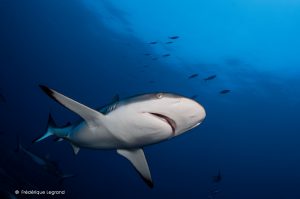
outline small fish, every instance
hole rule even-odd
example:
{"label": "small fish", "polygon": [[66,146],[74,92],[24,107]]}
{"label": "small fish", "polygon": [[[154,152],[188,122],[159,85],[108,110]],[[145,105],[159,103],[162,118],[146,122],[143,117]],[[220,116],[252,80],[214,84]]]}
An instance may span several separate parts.
{"label": "small fish", "polygon": [[153,45],[159,43],[156,41],[152,41],[154,42],[149,42],[149,44]]}
{"label": "small fish", "polygon": [[216,78],[216,75],[210,75],[212,76],[207,76],[209,77],[203,79],[206,81],[211,80]]}
{"label": "small fish", "polygon": [[166,54],[162,55],[162,57],[169,57],[171,55],[169,54]]}
{"label": "small fish", "polygon": [[172,44],[174,42],[171,41],[169,41],[164,43],[168,44]]}
{"label": "small fish", "polygon": [[195,99],[199,96],[198,95],[195,95],[191,96],[191,99]]}
{"label": "small fish", "polygon": [[170,36],[169,39],[173,39],[174,40],[179,38],[179,36]]}
{"label": "small fish", "polygon": [[226,94],[230,92],[231,92],[231,90],[225,89],[219,92],[221,94]]}
{"label": "small fish", "polygon": [[149,67],[149,65],[143,65],[144,69],[145,68]]}
{"label": "small fish", "polygon": [[196,73],[191,75],[187,78],[191,79],[197,77],[199,75]]}
{"label": "small fish", "polygon": [[221,182],[222,178],[222,176],[219,168],[218,173],[217,175],[212,177],[213,178],[213,182],[216,183],[217,183]]}
{"label": "small fish", "polygon": [[147,82],[151,84],[155,83],[155,81],[151,80]]}
{"label": "small fish", "polygon": [[150,56],[152,54],[148,53],[143,54],[146,56]]}
{"label": "small fish", "polygon": [[158,59],[159,58],[152,58],[153,61],[154,59],[154,61]]}

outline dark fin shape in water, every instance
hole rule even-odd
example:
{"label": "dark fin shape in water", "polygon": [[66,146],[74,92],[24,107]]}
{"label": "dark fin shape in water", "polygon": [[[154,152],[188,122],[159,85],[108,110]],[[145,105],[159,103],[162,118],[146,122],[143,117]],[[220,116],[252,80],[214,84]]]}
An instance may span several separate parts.
{"label": "dark fin shape in water", "polygon": [[187,78],[190,79],[198,77],[198,74],[196,73],[191,75]]}
{"label": "dark fin shape in water", "polygon": [[232,91],[228,89],[225,89],[219,92],[221,94],[226,94]]}
{"label": "dark fin shape in water", "polygon": [[170,36],[169,39],[173,39],[174,40],[179,38],[179,36]]}
{"label": "dark fin shape in water", "polygon": [[217,76],[218,75],[213,75],[209,76],[203,79],[206,81],[215,79]]}

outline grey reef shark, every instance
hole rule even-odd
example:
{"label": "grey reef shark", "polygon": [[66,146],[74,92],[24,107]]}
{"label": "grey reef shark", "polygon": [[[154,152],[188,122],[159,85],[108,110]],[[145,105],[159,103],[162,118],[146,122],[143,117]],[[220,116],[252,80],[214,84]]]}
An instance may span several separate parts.
{"label": "grey reef shark", "polygon": [[56,91],[45,86],[40,85],[41,89],[50,97],[65,107],[79,115],[83,119],[75,124],[66,126],[62,128],[49,124],[46,133],[33,141],[38,142],[52,135],[56,136],[61,140],[66,140],[72,145],[75,155],[79,152],[80,148],[99,149],[109,149],[116,150],[117,153],[129,160],[149,187],[153,188],[153,183],[147,161],[143,149],[143,147],[161,142],[177,136],[201,124],[206,116],[205,109],[196,101],[179,95],[168,93],[153,93],[140,95],[121,100],[117,98],[110,104],[99,109],[92,109]]}

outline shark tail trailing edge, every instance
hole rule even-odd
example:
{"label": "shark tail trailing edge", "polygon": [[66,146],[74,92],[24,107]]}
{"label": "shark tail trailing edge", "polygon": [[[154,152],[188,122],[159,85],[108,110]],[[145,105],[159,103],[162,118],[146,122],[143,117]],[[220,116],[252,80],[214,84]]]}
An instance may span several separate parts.
{"label": "shark tail trailing edge", "polygon": [[57,129],[58,128],[53,119],[52,115],[49,113],[48,121],[48,125],[47,128],[46,133],[41,136],[37,138],[32,141],[34,143],[39,142],[52,135],[58,135],[56,134],[55,133],[55,129]]}

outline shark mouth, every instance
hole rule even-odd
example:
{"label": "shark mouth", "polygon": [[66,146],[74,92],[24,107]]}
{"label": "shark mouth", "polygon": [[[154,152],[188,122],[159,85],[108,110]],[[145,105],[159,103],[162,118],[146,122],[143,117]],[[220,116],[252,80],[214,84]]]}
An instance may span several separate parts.
{"label": "shark mouth", "polygon": [[174,120],[164,115],[157,113],[151,113],[150,111],[150,114],[160,119],[165,122],[170,126],[172,130],[172,134],[175,135],[176,124]]}

